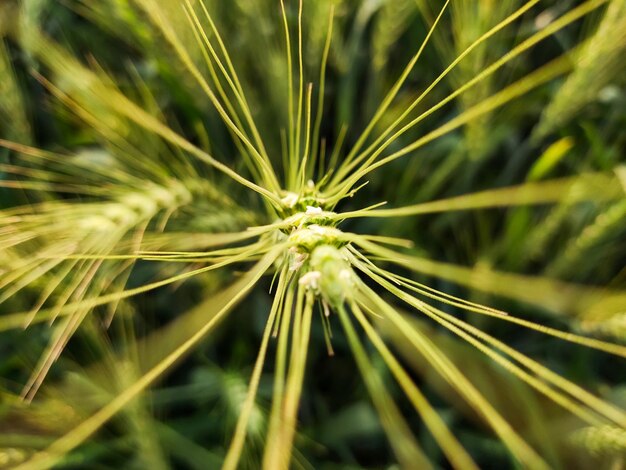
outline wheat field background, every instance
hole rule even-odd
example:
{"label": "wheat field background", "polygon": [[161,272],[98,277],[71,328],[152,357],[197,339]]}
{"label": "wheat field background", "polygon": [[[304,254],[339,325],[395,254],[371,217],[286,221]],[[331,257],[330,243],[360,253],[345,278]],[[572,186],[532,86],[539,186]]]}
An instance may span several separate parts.
{"label": "wheat field background", "polygon": [[0,0],[0,468],[31,469],[287,469],[625,469],[626,461],[626,1],[403,0]]}

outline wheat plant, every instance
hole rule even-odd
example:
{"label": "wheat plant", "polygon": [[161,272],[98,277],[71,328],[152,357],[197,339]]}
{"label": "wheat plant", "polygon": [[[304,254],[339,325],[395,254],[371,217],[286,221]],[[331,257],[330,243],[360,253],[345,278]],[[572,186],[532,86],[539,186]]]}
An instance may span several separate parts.
{"label": "wheat plant", "polygon": [[[623,468],[626,449],[624,247],[626,178],[623,150],[624,98],[601,97],[620,90],[626,13],[625,1],[539,2],[284,0],[117,0],[23,1],[1,5],[0,83],[0,195],[0,332],[2,406],[0,410],[0,464],[12,468],[388,468],[395,463],[401,468]],[[598,364],[611,364],[609,373],[587,371]]]}

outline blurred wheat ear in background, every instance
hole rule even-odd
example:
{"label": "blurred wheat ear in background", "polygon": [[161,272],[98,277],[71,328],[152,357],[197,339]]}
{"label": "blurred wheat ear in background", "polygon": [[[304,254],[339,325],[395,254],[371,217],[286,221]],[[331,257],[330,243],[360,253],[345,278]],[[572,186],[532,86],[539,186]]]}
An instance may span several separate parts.
{"label": "blurred wheat ear in background", "polygon": [[0,5],[0,468],[273,469],[439,468],[620,469],[626,467],[626,96],[625,92],[626,1],[312,0],[5,0]]}

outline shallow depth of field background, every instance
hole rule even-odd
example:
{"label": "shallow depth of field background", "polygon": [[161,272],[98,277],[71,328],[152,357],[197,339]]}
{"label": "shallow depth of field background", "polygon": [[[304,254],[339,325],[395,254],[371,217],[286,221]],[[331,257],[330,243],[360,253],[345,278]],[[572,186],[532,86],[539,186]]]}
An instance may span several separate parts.
{"label": "shallow depth of field background", "polygon": [[[369,185],[339,207],[349,211],[385,200],[394,207],[515,184],[589,172],[611,171],[626,163],[626,94],[624,90],[626,38],[626,1],[614,0],[533,48],[423,122],[393,145],[399,149],[559,55],[571,53],[573,69],[569,78],[559,78],[368,176]],[[234,169],[245,171],[231,138],[209,101],[154,28],[124,0],[12,1],[0,2],[0,138],[55,151],[73,153],[85,161],[108,161],[101,137],[50,94],[39,77],[52,77],[51,67],[28,49],[29,33],[39,28],[88,66],[113,79],[122,92],[159,110],[172,127]],[[0,328],[0,468],[8,468],[44,447],[107,402],[137,375],[133,352],[138,340],[158,330],[217,293],[245,268],[238,265],[122,301],[110,329],[103,328],[104,308],[79,330],[52,369],[32,406],[21,405],[15,400],[52,333],[46,322],[27,328]],[[145,394],[61,462],[60,468],[218,468],[236,422],[272,299],[268,276],[214,333]],[[450,263],[553,278],[574,283],[623,289],[626,284],[626,201],[465,211],[396,219],[358,219],[342,229],[410,239],[420,255]],[[399,74],[420,45],[441,3],[406,0],[338,0],[326,81],[326,104],[321,134],[332,144],[347,123],[346,148],[354,143]],[[314,322],[292,467],[324,469],[393,468],[394,458],[336,319],[333,323],[335,357],[328,357],[320,325]],[[626,463],[619,443],[607,443],[607,436],[579,432],[580,422],[440,327],[416,315],[418,326],[440,345],[521,435],[527,438],[555,468],[621,469]],[[278,0],[207,1],[234,60],[269,152],[281,153],[280,128],[286,120],[283,36]],[[626,366],[621,359],[504,323],[465,313],[444,305],[443,310],[456,314],[596,394],[622,407],[626,406]],[[512,12],[520,2],[454,1],[395,102],[376,128],[381,132],[475,38]],[[515,468],[506,449],[426,364],[397,348],[404,365],[481,468]],[[545,1],[471,53],[419,106],[420,112],[434,105],[545,24],[581,2]],[[230,208],[214,201],[194,205],[192,212],[172,220],[172,227],[189,231],[236,231],[263,221],[260,201],[214,172],[205,169],[202,177],[214,180],[239,206]],[[626,330],[586,324],[584,317],[557,316],[550,311],[396,269],[400,273],[447,293],[509,311],[518,316],[568,331],[589,333],[618,343],[626,341]],[[317,83],[330,1],[304,1],[304,62],[307,79]],[[271,400],[274,349],[271,345],[241,466],[257,469]],[[0,209],[69,196],[63,193],[0,188]],[[434,441],[405,400],[399,403],[428,456],[445,469],[446,462]],[[0,303],[0,315],[26,310],[46,283],[41,280]],[[130,287],[174,273],[168,264],[138,262],[127,281]],[[15,153],[0,147],[0,164],[13,163]],[[394,397],[401,392],[386,371],[383,380]],[[287,2],[290,21],[296,22],[297,2]],[[585,38],[593,38],[574,54],[570,51]],[[17,177],[0,169],[0,181]],[[172,15],[181,15],[172,1]]]}

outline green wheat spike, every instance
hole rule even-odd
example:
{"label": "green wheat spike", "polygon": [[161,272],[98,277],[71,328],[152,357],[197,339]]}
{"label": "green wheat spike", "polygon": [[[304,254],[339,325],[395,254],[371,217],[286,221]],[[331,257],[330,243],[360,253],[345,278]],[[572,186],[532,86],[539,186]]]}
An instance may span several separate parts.
{"label": "green wheat spike", "polygon": [[544,137],[549,133],[567,123],[587,104],[597,100],[599,94],[604,87],[619,79],[624,70],[623,58],[626,47],[626,0],[614,0],[608,5],[595,33],[572,59],[575,64],[575,70],[565,81],[548,106],[544,109],[541,120],[534,133],[537,138]]}
{"label": "green wheat spike", "polygon": [[[126,465],[165,469],[185,463],[197,468],[313,468],[326,465],[371,465],[359,443],[326,439],[319,422],[359,402],[375,412],[373,464],[406,468],[563,467],[570,461],[570,436],[585,449],[585,464],[622,451],[626,411],[612,394],[621,384],[608,373],[587,370],[586,361],[599,357],[618,370],[626,356],[621,335],[626,295],[617,261],[606,263],[610,278],[586,285],[539,274],[550,262],[559,276],[576,269],[602,274],[605,268],[591,250],[624,251],[612,238],[620,231],[625,214],[623,168],[595,167],[565,139],[558,153],[516,152],[489,168],[473,158],[496,146],[488,124],[514,107],[547,103],[551,83],[574,68],[567,53],[545,58],[541,48],[556,35],[570,38],[569,28],[606,5],[608,0],[588,0],[563,9],[547,25],[529,28],[539,2],[416,2],[428,28],[424,32],[410,20],[414,4],[371,1],[240,0],[235,3],[197,0],[81,0],[64,24],[75,25],[77,13],[95,23],[81,26],[126,51],[102,58],[81,52],[88,41],[68,30],[61,34],[46,19],[47,8],[65,8],[37,0],[22,4],[21,29],[9,37],[35,65],[32,72],[45,99],[55,105],[40,111],[56,124],[37,147],[12,135],[0,141],[11,157],[1,167],[0,187],[26,196],[23,203],[9,201],[0,211],[0,331],[10,353],[0,363],[0,462],[24,470],[72,466]],[[529,234],[527,259],[543,263],[514,274],[483,262],[485,242],[507,232],[506,209],[534,214],[557,205],[536,230],[531,216],[518,229]],[[400,70],[370,119],[336,123],[337,116],[360,115],[366,106],[341,94],[359,95],[368,79],[382,84],[381,73]],[[594,223],[557,256],[546,248],[560,227],[592,206],[599,213]],[[433,141],[450,135],[456,164],[410,178]],[[396,46],[403,32],[420,34],[421,43],[411,45],[408,61],[396,67]],[[516,146],[533,146],[520,130],[506,119],[498,125]],[[397,180],[414,193],[439,195],[403,206]],[[0,110],[16,106],[14,79],[0,97]],[[590,55],[598,34],[582,46],[570,45],[570,54]],[[413,80],[417,68],[433,67],[435,80]],[[502,72],[521,62],[525,67],[519,77],[508,81]],[[416,226],[405,239],[393,230],[406,222]],[[585,368],[563,362],[573,350]],[[13,67],[7,55],[0,56],[0,73]],[[354,67],[347,82],[340,76],[345,63]],[[441,56],[443,65],[427,62],[433,52]],[[481,291],[483,303],[465,299]]]}
{"label": "green wheat spike", "polygon": [[388,1],[383,4],[376,18],[374,31],[372,36],[373,44],[373,67],[379,73],[384,69],[388,62],[390,53],[408,27],[413,18],[416,11],[416,5],[414,0],[401,0],[399,1]]}
{"label": "green wheat spike", "polygon": [[588,427],[576,432],[572,437],[573,442],[578,445],[584,447],[595,454],[618,456],[623,455],[626,450],[626,432],[621,428],[606,425],[608,426]]}
{"label": "green wheat spike", "polygon": [[604,245],[617,234],[624,232],[626,216],[626,201],[621,201],[613,204],[596,217],[594,221],[583,229],[579,236],[576,237],[565,246],[563,252],[557,257],[553,261],[547,268],[546,273],[556,277],[562,277],[566,276],[568,271],[572,270],[574,266],[578,265],[585,256],[598,256],[592,250],[601,251]]}

